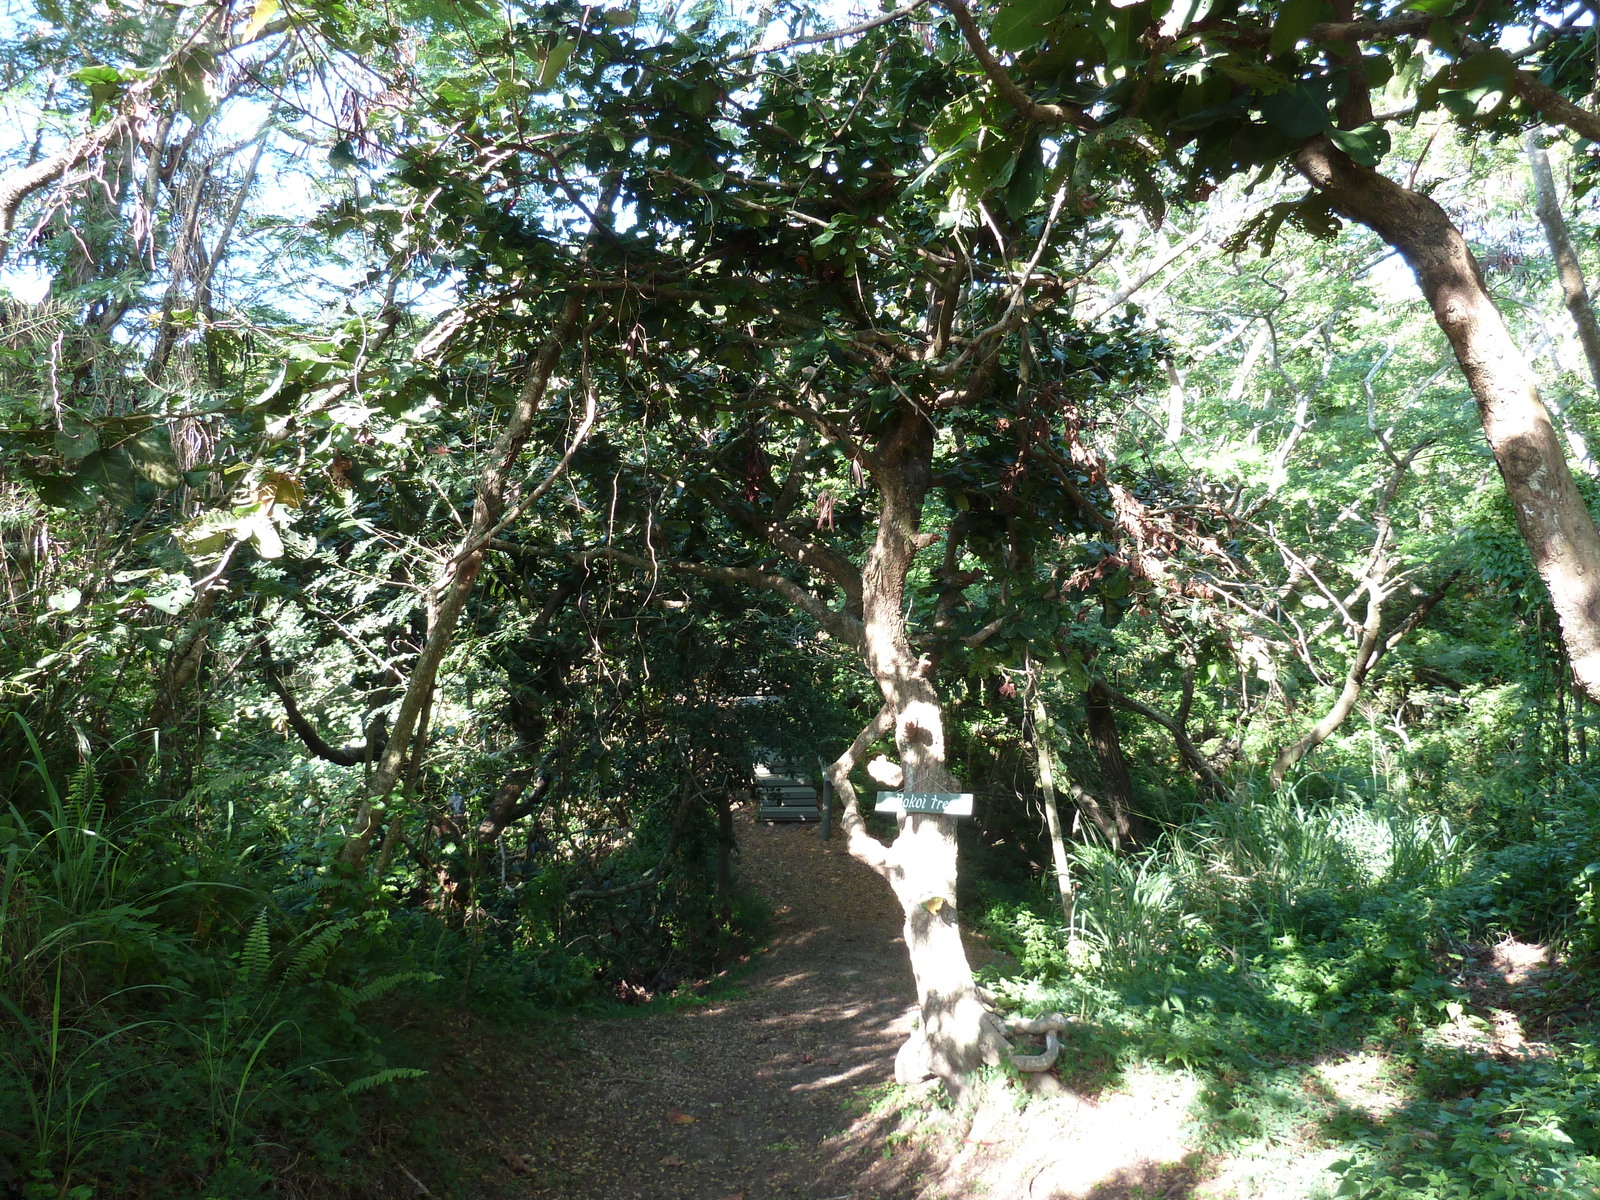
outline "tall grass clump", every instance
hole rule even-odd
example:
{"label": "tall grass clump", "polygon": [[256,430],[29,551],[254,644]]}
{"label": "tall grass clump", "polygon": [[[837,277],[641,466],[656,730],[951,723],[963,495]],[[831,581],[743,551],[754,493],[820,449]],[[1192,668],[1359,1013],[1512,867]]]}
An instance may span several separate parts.
{"label": "tall grass clump", "polygon": [[[338,1195],[353,1181],[367,1097],[421,1071],[392,1064],[371,1012],[389,992],[428,980],[417,971],[386,970],[380,917],[330,915],[331,895],[316,916],[292,913],[273,893],[168,819],[168,805],[134,805],[121,820],[108,815],[91,768],[81,767],[64,790],[51,775],[31,730],[23,727],[32,758],[13,769],[28,774],[23,788],[13,776],[7,794],[38,797],[28,811],[11,803],[0,819],[0,1193],[35,1199],[71,1197]],[[161,859],[139,853],[152,844],[170,848]]]}

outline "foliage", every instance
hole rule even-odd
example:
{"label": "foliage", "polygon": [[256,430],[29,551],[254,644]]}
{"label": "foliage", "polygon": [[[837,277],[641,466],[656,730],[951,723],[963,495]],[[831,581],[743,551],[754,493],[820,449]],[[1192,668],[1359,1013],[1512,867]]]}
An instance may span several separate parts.
{"label": "foliage", "polygon": [[[1442,1033],[1472,1016],[1461,963],[1499,936],[1548,941],[1582,965],[1600,948],[1600,819],[1589,742],[1595,726],[1436,327],[1383,250],[1278,171],[1313,136],[1396,172],[1454,213],[1545,385],[1581,473],[1593,401],[1509,138],[1536,108],[1525,78],[1582,95],[1593,81],[1594,30],[1530,6],[1001,2],[975,17],[1017,84],[1056,116],[1018,115],[948,3],[858,35],[772,48],[820,18],[782,5],[761,30],[725,8],[313,3],[50,6],[0,37],[0,79],[20,129],[0,184],[61,159],[47,183],[5,195],[0,345],[0,942],[0,1187],[30,1195],[337,1194],[429,1055],[386,1032],[390,1005],[561,1006],[648,998],[715,970],[763,936],[762,905],[739,885],[730,833],[756,747],[831,760],[879,703],[854,641],[859,578],[890,497],[871,465],[908,410],[930,444],[903,623],[945,710],[949,765],[982,800],[963,837],[960,898],[1020,962],[1012,997],[1084,1017],[1074,1045],[1097,1071],[1141,1058],[1204,1073],[1219,1145],[1282,1132],[1313,1057],[1376,1047],[1408,1081],[1406,1104],[1381,1120],[1321,1111],[1326,1139],[1348,1145],[1346,1194],[1489,1195],[1592,1177],[1594,1067],[1572,1028],[1536,1063],[1451,1051]],[[362,873],[340,856],[427,652],[448,640]],[[1046,871],[1038,751],[1054,756],[1077,904],[1067,929],[1038,895]],[[1262,776],[1342,694],[1369,613],[1385,642],[1346,720],[1270,789]],[[496,470],[507,479],[505,516],[479,546],[463,540]],[[504,438],[545,362],[549,387],[510,453]],[[471,595],[441,635],[443,584],[465,577]],[[1355,51],[1343,19],[1389,22]]]}
{"label": "foliage", "polygon": [[[1077,917],[1066,931],[1043,899],[1033,908],[991,910],[988,928],[1016,957],[1020,970],[995,984],[1026,1007],[1081,1013],[1087,1066],[1109,1041],[1115,1058],[1098,1066],[1099,1081],[1140,1061],[1197,1073],[1205,1083],[1203,1116],[1216,1150],[1272,1162],[1274,1140],[1305,1143],[1307,1124],[1319,1130],[1310,1143],[1341,1148],[1339,1195],[1524,1195],[1533,1186],[1579,1195],[1600,1166],[1600,1141],[1590,1117],[1594,1083],[1587,1024],[1556,1027],[1543,1058],[1494,1054],[1476,1014],[1474,948],[1513,932],[1527,938],[1549,934],[1551,913],[1528,908],[1546,885],[1570,922],[1588,883],[1542,841],[1476,849],[1443,822],[1352,796],[1310,807],[1282,794],[1213,807],[1137,860],[1085,846],[1075,854]],[[1382,1061],[1400,1102],[1330,1101],[1325,1073],[1330,1064],[1364,1059]],[[1568,824],[1567,854],[1593,853],[1592,816],[1583,834]],[[1568,944],[1586,954],[1586,931]]]}

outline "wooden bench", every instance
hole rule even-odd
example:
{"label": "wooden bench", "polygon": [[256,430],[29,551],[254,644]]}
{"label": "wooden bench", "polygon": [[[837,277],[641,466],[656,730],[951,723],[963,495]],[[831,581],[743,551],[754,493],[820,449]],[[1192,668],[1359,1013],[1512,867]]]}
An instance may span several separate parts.
{"label": "wooden bench", "polygon": [[776,822],[814,822],[820,820],[818,787],[792,773],[788,764],[774,763],[771,767],[758,762],[755,766],[755,790],[759,805],[759,820]]}

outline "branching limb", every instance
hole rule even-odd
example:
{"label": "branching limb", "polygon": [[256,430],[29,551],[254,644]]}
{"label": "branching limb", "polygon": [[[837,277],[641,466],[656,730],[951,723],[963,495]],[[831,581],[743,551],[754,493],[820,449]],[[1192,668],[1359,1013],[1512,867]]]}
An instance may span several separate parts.
{"label": "branching limb", "polygon": [[891,849],[867,831],[857,795],[849,777],[857,762],[874,743],[892,731],[894,722],[891,708],[886,703],[860,732],[847,750],[827,768],[826,773],[835,793],[843,802],[840,823],[845,833],[848,853],[888,879],[891,869]]}
{"label": "branching limb", "polygon": [[1167,729],[1186,765],[1195,772],[1212,792],[1220,796],[1227,796],[1229,790],[1203,753],[1196,747],[1183,726],[1171,717],[1124,693],[1102,680],[1096,680],[1096,684],[1110,701]]}
{"label": "branching limb", "polygon": [[752,568],[742,568],[681,561],[654,561],[612,548],[601,548],[580,554],[578,561],[587,567],[597,560],[609,560],[652,572],[664,570],[721,582],[758,586],[775,592],[806,613],[833,636],[851,645],[858,645],[862,636],[862,621],[844,612],[833,609],[816,596],[785,576]]}
{"label": "branching limb", "polygon": [[752,510],[718,495],[712,495],[707,498],[729,518],[764,540],[797,564],[823,573],[839,587],[845,596],[845,612],[854,614],[861,611],[863,585],[860,572],[850,561],[826,545],[797,535]]}
{"label": "branching limb", "polygon": [[485,842],[493,841],[510,825],[534,812],[549,793],[554,777],[547,774],[540,776],[532,791],[524,797],[528,784],[539,771],[539,767],[530,767],[511,772],[503,780],[476,831],[478,839]]}

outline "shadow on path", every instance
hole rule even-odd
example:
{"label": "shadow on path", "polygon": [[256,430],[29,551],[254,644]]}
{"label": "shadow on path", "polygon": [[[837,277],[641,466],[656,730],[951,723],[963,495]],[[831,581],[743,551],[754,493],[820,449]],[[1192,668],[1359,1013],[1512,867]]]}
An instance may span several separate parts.
{"label": "shadow on path", "polygon": [[900,934],[900,914],[886,885],[836,843],[822,844],[814,827],[747,822],[740,829],[742,876],[771,902],[777,915],[776,937],[732,995],[693,1008],[628,1017],[576,1019],[566,1039],[572,1050],[521,1063],[492,1063],[467,1086],[496,1145],[499,1165],[478,1183],[481,1198],[554,1197],[570,1200],[907,1200],[924,1165],[917,1150],[905,1147],[886,1158],[884,1137],[893,1122],[861,1114],[860,1091],[892,1080],[894,1053],[911,1028],[915,996]]}

